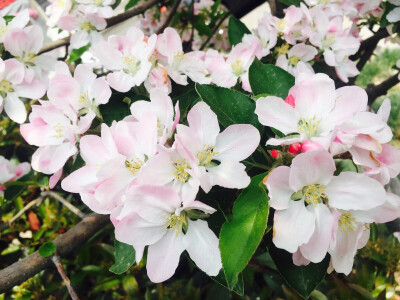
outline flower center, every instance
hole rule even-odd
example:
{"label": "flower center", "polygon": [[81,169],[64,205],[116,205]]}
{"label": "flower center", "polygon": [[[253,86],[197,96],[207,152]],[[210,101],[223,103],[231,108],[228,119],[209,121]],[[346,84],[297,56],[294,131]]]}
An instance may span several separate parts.
{"label": "flower center", "polygon": [[283,31],[285,27],[286,23],[286,20],[282,19],[276,22],[276,24],[277,28],[281,31]]}
{"label": "flower center", "polygon": [[86,21],[81,23],[80,22],[80,27],[83,31],[90,32],[91,30],[95,30],[96,29],[90,22]]}
{"label": "flower center", "polygon": [[96,6],[102,6],[102,0],[95,0],[94,3]]}
{"label": "flower center", "polygon": [[4,93],[6,94],[10,92],[14,92],[14,90],[11,83],[10,82],[6,80],[2,80],[1,82],[0,80],[0,93]]}
{"label": "flower center", "polygon": [[188,181],[190,177],[190,173],[189,175],[186,170],[187,168],[188,170],[189,166],[187,163],[185,158],[181,159],[179,159],[174,162],[175,161],[171,161],[171,164],[175,167],[174,174],[175,178],[184,183]]}
{"label": "flower center", "polygon": [[26,64],[27,65],[34,66],[37,59],[37,57],[35,53],[31,52],[26,52],[28,53],[23,52],[22,57],[21,55],[20,60]]}
{"label": "flower center", "polygon": [[356,225],[356,220],[354,217],[353,218],[351,213],[347,212],[348,213],[342,213],[340,218],[339,220],[339,224],[340,230],[345,232],[348,233],[350,229],[351,230],[354,230]]}
{"label": "flower center", "polygon": [[204,166],[205,166],[211,162],[214,156],[218,154],[218,152],[213,152],[214,146],[207,145],[203,145],[203,149],[198,151],[197,153],[197,157],[199,160],[199,165]]}
{"label": "flower center", "polygon": [[6,34],[8,30],[8,26],[6,25],[4,26],[0,26],[0,36],[2,37]]}
{"label": "flower center", "polygon": [[136,159],[131,159],[126,161],[125,164],[126,168],[134,175],[136,176],[138,172],[139,172],[141,168],[144,164],[144,162],[143,160],[139,158],[134,158]]}
{"label": "flower center", "polygon": [[314,185],[310,185],[303,188],[303,192],[304,200],[307,204],[311,204],[315,206],[319,203],[327,202],[328,198],[328,197],[325,193],[324,195],[324,191],[327,187],[320,184],[312,184]]}
{"label": "flower center", "polygon": [[185,226],[186,224],[187,226],[187,221],[185,216],[178,216],[174,214],[170,215],[172,216],[167,216],[166,218],[168,222],[168,223],[165,228],[170,230],[175,231],[177,236],[180,234],[183,235],[183,230]]}
{"label": "flower center", "polygon": [[88,92],[84,92],[86,93],[83,93],[79,96],[78,101],[80,103],[85,103],[89,102]]}
{"label": "flower center", "polygon": [[281,46],[277,48],[277,51],[279,55],[283,55],[287,53],[289,50],[289,44],[286,43]]}
{"label": "flower center", "polygon": [[234,75],[238,77],[242,75],[244,73],[243,66],[243,62],[240,60],[235,60],[232,64],[231,62],[231,67]]}
{"label": "flower center", "polygon": [[53,126],[54,130],[56,134],[53,136],[56,138],[61,138],[63,136],[64,130],[64,126],[59,123],[57,123],[57,124]]}
{"label": "flower center", "polygon": [[298,123],[298,131],[301,133],[305,134],[307,137],[308,138],[315,136],[318,131],[318,127],[321,121],[314,116],[315,117],[309,118],[300,118],[299,122]]}
{"label": "flower center", "polygon": [[334,34],[329,34],[326,38],[322,40],[322,49],[330,48],[336,41],[336,39]]}
{"label": "flower center", "polygon": [[64,7],[65,5],[65,1],[63,0],[58,0],[56,4],[58,7]]}
{"label": "flower center", "polygon": [[175,53],[174,57],[173,66],[172,64],[173,69],[177,70],[181,61],[182,61],[184,57],[184,53],[181,51],[179,51]]}
{"label": "flower center", "polygon": [[292,66],[296,66],[300,60],[300,58],[296,56],[292,56],[290,57],[289,58],[289,64],[294,65]]}
{"label": "flower center", "polygon": [[140,60],[137,61],[135,56],[131,53],[129,55],[125,56],[122,57],[122,61],[125,67],[124,70],[127,73],[133,76],[135,76],[138,71],[140,70],[141,62]]}

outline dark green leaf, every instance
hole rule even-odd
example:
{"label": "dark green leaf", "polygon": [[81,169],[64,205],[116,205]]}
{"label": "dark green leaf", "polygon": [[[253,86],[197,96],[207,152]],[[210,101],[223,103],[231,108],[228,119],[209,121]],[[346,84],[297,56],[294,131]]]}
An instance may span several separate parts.
{"label": "dark green leaf", "polygon": [[79,59],[83,54],[85,52],[90,48],[90,44],[87,45],[82,47],[78,49],[74,49],[70,52],[68,60],[69,62],[73,62]]}
{"label": "dark green leaf", "polygon": [[252,180],[250,184],[239,196],[235,202],[233,209],[233,218],[231,222],[224,223],[221,230],[219,240],[219,245],[221,253],[223,267],[229,288],[233,288],[236,284],[238,280],[238,274],[244,269],[256,250],[264,234],[267,224],[269,206],[268,199],[264,185],[263,180],[267,173],[255,176]]}
{"label": "dark green leaf", "polygon": [[229,288],[223,271],[221,270],[219,274],[217,276],[213,277],[211,277],[212,279],[221,285],[231,290],[241,296],[245,295],[244,294],[244,286],[243,277],[241,273],[238,275],[238,279],[237,282],[233,288]]}
{"label": "dark green leaf", "polygon": [[133,246],[120,242],[116,239],[114,243],[115,247],[115,264],[111,266],[109,270],[114,273],[117,274],[121,274],[127,271],[135,262],[135,251],[133,247]]}
{"label": "dark green leaf", "polygon": [[172,91],[170,95],[174,103],[174,104],[178,101],[179,101],[179,105],[180,113],[181,120],[185,119],[188,111],[193,105],[200,101],[201,101],[200,97],[196,91],[194,82],[189,81],[189,84],[185,86],[172,83]]}
{"label": "dark green leaf", "polygon": [[265,94],[276,96],[285,99],[288,95],[289,90],[295,83],[294,76],[279,67],[269,64],[264,64],[260,62],[256,57],[249,69],[249,77],[250,85],[254,95]]}
{"label": "dark green leaf", "polygon": [[116,92],[114,92],[111,97],[108,103],[103,105],[99,105],[99,109],[105,123],[109,126],[111,125],[114,120],[119,121],[130,114],[130,110],[128,105],[126,104],[128,103],[123,102],[124,96],[123,94]]}
{"label": "dark green leaf", "polygon": [[297,266],[292,263],[292,254],[284,250],[276,248],[272,241],[272,237],[268,244],[268,250],[281,276],[285,279],[289,286],[305,299],[309,297],[311,293],[325,277],[330,259],[329,255],[326,256],[323,261],[317,264],[311,263],[306,266]]}
{"label": "dark green leaf", "polygon": [[387,20],[387,16],[394,8],[398,7],[397,6],[389,2],[383,2],[384,8],[384,12],[382,16],[380,21],[380,25],[382,28],[387,26],[391,23]]}
{"label": "dark green leaf", "polygon": [[7,15],[3,17],[6,22],[6,24],[7,24],[13,20],[15,16],[9,15]]}
{"label": "dark green leaf", "polygon": [[298,7],[299,7],[301,2],[303,1],[300,0],[277,0],[280,2],[289,6],[294,5]]}
{"label": "dark green leaf", "polygon": [[205,17],[200,15],[196,15],[194,19],[194,26],[200,35],[204,35],[209,36],[209,37],[213,35],[213,32],[210,27],[206,24],[205,19]]}
{"label": "dark green leaf", "polygon": [[130,1],[126,4],[125,8],[125,12],[126,11],[135,6],[139,1],[140,0],[128,0]]}
{"label": "dark green leaf", "polygon": [[259,123],[257,115],[254,113],[255,109],[255,102],[251,98],[244,94],[233,90],[212,85],[204,85],[196,84],[196,89],[202,100],[207,103],[216,114],[217,114],[219,122],[225,127],[234,124],[253,124],[260,132],[262,134],[264,127]]}
{"label": "dark green leaf", "polygon": [[57,249],[56,248],[55,244],[52,242],[48,242],[40,246],[39,250],[39,254],[43,257],[48,257],[55,253]]}
{"label": "dark green leaf", "polygon": [[233,46],[241,42],[244,35],[247,34],[251,34],[250,30],[239,20],[232,16],[231,16],[229,20],[228,29],[228,38],[231,46]]}

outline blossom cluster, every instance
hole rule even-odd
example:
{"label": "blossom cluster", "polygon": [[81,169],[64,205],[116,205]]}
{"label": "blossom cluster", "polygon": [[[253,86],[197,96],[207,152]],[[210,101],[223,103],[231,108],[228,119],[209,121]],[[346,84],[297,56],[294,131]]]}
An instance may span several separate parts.
{"label": "blossom cluster", "polygon": [[13,161],[8,160],[2,156],[0,156],[0,198],[4,197],[4,192],[6,188],[5,185],[7,183],[15,180],[27,174],[30,170],[30,164],[26,162],[18,164],[17,164]]}
{"label": "blossom cluster", "polygon": [[[377,113],[367,111],[367,95],[364,90],[356,86],[348,86],[336,89],[333,80],[324,74],[301,73],[296,79],[296,83],[289,91],[289,95],[285,100],[272,96],[257,99],[256,113],[262,124],[276,129],[286,135],[284,138],[272,138],[267,141],[267,145],[290,145],[289,150],[292,154],[296,154],[290,166],[280,166],[272,170],[265,181],[270,197],[270,205],[275,209],[273,242],[278,247],[293,253],[293,262],[297,265],[306,265],[310,262],[317,263],[322,261],[329,252],[332,268],[339,272],[347,274],[351,272],[356,251],[364,246],[369,238],[369,224],[373,222],[380,223],[388,222],[400,216],[400,196],[385,192],[384,186],[400,173],[400,151],[387,143],[392,139],[392,132],[386,123],[390,113],[390,103],[387,98]],[[350,155],[352,162],[361,168],[362,172],[344,171],[337,175],[334,158],[346,157],[346,153]]]}

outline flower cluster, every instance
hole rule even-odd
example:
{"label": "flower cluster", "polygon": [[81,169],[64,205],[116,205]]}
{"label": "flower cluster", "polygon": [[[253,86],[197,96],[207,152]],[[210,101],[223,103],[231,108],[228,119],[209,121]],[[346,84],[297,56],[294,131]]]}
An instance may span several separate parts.
{"label": "flower cluster", "polygon": [[[367,111],[367,96],[364,90],[355,86],[348,86],[335,90],[334,81],[324,74],[301,73],[296,79],[296,84],[290,89],[289,95],[285,100],[272,96],[258,99],[256,111],[261,123],[281,131],[286,137],[277,139],[273,137],[266,142],[270,145],[291,145],[288,150],[293,154],[300,153],[293,160],[290,166],[281,166],[273,169],[265,181],[270,197],[270,205],[275,209],[273,242],[278,247],[293,253],[293,262],[297,265],[305,265],[310,262],[317,263],[322,261],[329,252],[332,266],[338,272],[348,274],[352,269],[354,256],[357,250],[365,245],[369,237],[369,222],[383,223],[396,219],[400,214],[400,197],[386,192],[383,186],[400,173],[400,151],[386,143],[392,139],[392,132],[386,124],[390,110],[390,103],[387,99],[376,114]],[[346,157],[347,152],[355,165],[360,166],[364,173],[336,170],[334,158]],[[335,171],[343,171],[336,176]]]}
{"label": "flower cluster", "polygon": [[189,125],[178,124],[180,116],[178,103],[174,110],[171,98],[163,90],[153,90],[150,94],[151,101],[138,101],[132,104],[131,111],[132,115],[119,122],[115,122],[109,127],[103,123],[100,136],[86,135],[80,141],[80,153],[86,165],[72,173],[61,182],[64,190],[80,194],[82,199],[93,211],[104,214],[110,214],[115,227],[116,239],[134,246],[136,253],[136,261],[140,262],[145,247],[148,246],[147,267],[149,278],[155,282],[161,282],[172,276],[178,264],[181,253],[186,249],[197,266],[210,275],[217,276],[221,267],[221,260],[218,247],[218,239],[201,218],[216,211],[202,202],[194,200],[200,186],[206,194],[215,185],[230,188],[244,188],[249,184],[250,180],[241,161],[251,155],[261,140],[258,131],[251,125],[230,125],[221,134],[217,118],[205,102],[198,102],[189,112],[187,118]]}
{"label": "flower cluster", "polygon": [[4,191],[6,188],[4,185],[9,182],[13,181],[27,174],[30,170],[30,164],[26,162],[18,164],[17,164],[13,161],[8,160],[2,156],[0,156],[0,198],[4,196]]}

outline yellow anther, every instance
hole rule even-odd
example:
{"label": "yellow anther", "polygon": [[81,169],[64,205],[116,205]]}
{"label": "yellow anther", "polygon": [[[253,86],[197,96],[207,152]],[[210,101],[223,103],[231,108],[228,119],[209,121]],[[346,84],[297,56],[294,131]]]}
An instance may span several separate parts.
{"label": "yellow anther", "polygon": [[342,213],[342,214],[339,220],[339,226],[341,231],[348,233],[350,229],[351,230],[354,230],[356,225],[356,220],[352,215],[352,214],[348,212],[346,213]]}
{"label": "yellow anther", "polygon": [[286,43],[281,46],[277,48],[277,51],[279,55],[283,55],[287,53],[288,53],[290,45],[289,47],[289,44]]}
{"label": "yellow anther", "polygon": [[203,149],[198,151],[197,153],[197,157],[199,160],[199,165],[204,166],[210,163],[215,155],[219,154],[218,153],[213,151],[214,147],[209,145],[203,145]]}
{"label": "yellow anther", "polygon": [[83,93],[79,96],[78,101],[78,102],[82,103],[86,103],[89,102],[88,92],[84,92],[86,93]]}
{"label": "yellow anther", "polygon": [[11,83],[10,82],[6,80],[2,80],[1,82],[0,80],[0,92],[7,94],[7,93],[11,92],[15,91],[14,90]]}
{"label": "yellow anther", "polygon": [[292,56],[290,57],[289,58],[289,64],[294,65],[292,66],[296,66],[300,60],[300,58],[296,56]]}
{"label": "yellow anther", "polygon": [[186,161],[186,159],[182,158],[184,159],[179,159],[174,162],[175,161],[171,161],[171,164],[175,167],[174,174],[175,178],[184,183],[188,181],[190,177],[186,170],[190,167],[189,166]]}
{"label": "yellow anther", "polygon": [[316,135],[318,131],[318,127],[321,121],[314,116],[315,117],[309,118],[300,118],[299,122],[298,123],[298,130],[300,133],[304,133],[307,137],[308,138],[310,138]]}
{"label": "yellow anther", "polygon": [[63,136],[64,130],[64,126],[62,124],[58,123],[57,124],[53,126],[54,130],[56,134],[53,136],[56,138],[61,138]]}
{"label": "yellow anther", "polygon": [[90,30],[95,30],[96,28],[89,22],[85,21],[85,22],[80,23],[80,28],[85,31],[88,32],[92,31]]}
{"label": "yellow anther", "polygon": [[134,158],[136,159],[130,159],[130,160],[125,162],[125,165],[128,170],[134,175],[138,175],[137,174],[140,170],[143,165],[144,165],[144,161],[143,160],[139,158]]}
{"label": "yellow anther", "polygon": [[179,51],[175,53],[173,63],[172,65],[173,69],[177,70],[181,61],[182,61],[184,57],[184,53],[181,51]]}
{"label": "yellow anther", "polygon": [[320,184],[312,184],[314,185],[310,185],[303,188],[303,192],[304,200],[307,204],[311,204],[315,206],[319,203],[323,203],[327,201],[328,197],[324,192],[326,188],[326,187]]}
{"label": "yellow anther", "polygon": [[285,24],[286,26],[287,21],[283,19],[282,19],[276,22],[276,24],[277,28],[281,31],[283,31],[285,28]]}
{"label": "yellow anther", "polygon": [[125,56],[122,57],[122,61],[124,65],[124,68],[125,72],[133,76],[137,75],[136,74],[140,69],[141,64],[140,60],[137,61],[135,56],[131,53],[129,55]]}
{"label": "yellow anther", "polygon": [[2,37],[6,34],[8,30],[8,26],[6,25],[4,26],[0,26],[0,36]]}
{"label": "yellow anther", "polygon": [[168,220],[168,223],[165,228],[171,230],[175,231],[177,236],[180,234],[182,235],[183,234],[183,230],[184,225],[187,225],[187,221],[185,216],[177,216],[174,214],[165,218]]}
{"label": "yellow anther", "polygon": [[36,54],[32,52],[29,52],[25,53],[25,51],[19,59],[23,62],[29,65],[34,66],[37,59],[37,55]]}
{"label": "yellow anther", "polygon": [[238,77],[242,75],[244,73],[243,66],[244,65],[242,61],[238,59],[231,63],[231,67],[234,75]]}

